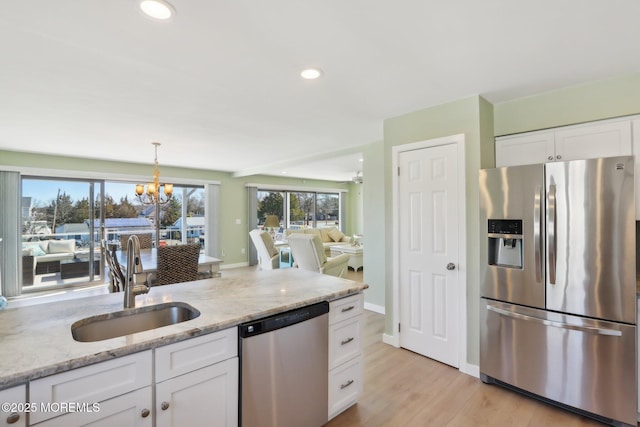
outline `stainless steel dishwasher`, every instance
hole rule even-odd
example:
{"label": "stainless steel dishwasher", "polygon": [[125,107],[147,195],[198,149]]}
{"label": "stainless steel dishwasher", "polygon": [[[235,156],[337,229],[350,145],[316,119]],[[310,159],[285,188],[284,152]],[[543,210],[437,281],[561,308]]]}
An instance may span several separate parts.
{"label": "stainless steel dishwasher", "polygon": [[328,422],[328,321],[329,303],[323,302],[240,325],[239,329],[241,361],[240,426],[247,427],[318,427]]}

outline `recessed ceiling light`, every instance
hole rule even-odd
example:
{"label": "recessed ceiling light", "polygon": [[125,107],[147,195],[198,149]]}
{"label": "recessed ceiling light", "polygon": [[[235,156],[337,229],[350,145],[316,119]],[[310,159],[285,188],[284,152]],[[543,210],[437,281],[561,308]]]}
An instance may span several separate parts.
{"label": "recessed ceiling light", "polygon": [[320,69],[310,68],[302,71],[300,74],[302,78],[311,80],[319,78],[322,74],[322,72]]}
{"label": "recessed ceiling light", "polygon": [[154,19],[165,21],[170,19],[175,13],[175,8],[170,4],[163,0],[142,0],[139,4],[141,11],[146,15]]}

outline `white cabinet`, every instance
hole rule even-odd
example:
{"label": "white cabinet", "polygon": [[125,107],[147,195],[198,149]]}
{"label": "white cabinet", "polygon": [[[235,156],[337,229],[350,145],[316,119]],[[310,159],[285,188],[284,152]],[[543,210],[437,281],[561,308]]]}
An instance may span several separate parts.
{"label": "white cabinet", "polygon": [[553,132],[531,132],[526,134],[508,136],[496,138],[495,145],[496,167],[513,166],[517,165],[543,163],[555,160],[555,140]]}
{"label": "white cabinet", "polygon": [[37,424],[38,427],[59,427],[82,426],[89,425],[92,427],[152,427],[153,421],[151,412],[152,404],[152,387],[149,386],[115,397],[99,403],[95,407],[92,405],[80,411],[68,413],[64,415],[49,419]]}
{"label": "white cabinet", "polygon": [[[238,426],[238,379],[237,328],[231,328],[157,348],[72,370],[32,381],[29,385],[29,401],[38,405],[38,411],[31,411],[29,424],[41,427],[110,426],[129,427]],[[3,395],[4,401],[19,399],[26,401],[25,386],[15,391],[16,395]],[[24,414],[19,414],[23,424],[12,424],[24,426]],[[0,393],[15,392],[11,388]]]}
{"label": "white cabinet", "polygon": [[207,427],[238,426],[238,379],[237,328],[226,330],[180,342],[156,349],[156,427],[200,426]]}
{"label": "white cabinet", "polygon": [[234,357],[219,363],[167,380],[156,385],[156,427],[200,426],[205,427],[214,427],[237,426],[238,422],[238,358]]}
{"label": "white cabinet", "polygon": [[631,120],[627,119],[616,119],[558,128],[542,131],[532,132],[496,138],[496,167],[542,163],[554,161],[560,161],[629,155],[633,153],[632,143]]}
{"label": "white cabinet", "polygon": [[[40,405],[39,410],[30,413],[30,425],[61,416],[72,411],[62,424],[67,426],[82,425],[94,420],[96,416],[105,414],[102,410],[102,405],[108,400],[145,387],[148,389],[148,406],[142,409],[151,410],[151,391],[149,387],[152,383],[152,350],[142,352],[91,365],[32,381],[29,386],[29,401]],[[127,412],[131,409],[128,399],[122,399],[123,407],[118,406],[116,402],[109,405],[114,413]],[[99,404],[99,410],[92,412],[92,404]],[[57,423],[43,424],[43,426],[58,425]],[[151,418],[140,415],[136,415],[141,418]]]}
{"label": "white cabinet", "polygon": [[26,427],[26,414],[25,410],[26,398],[26,385],[21,385],[0,391],[0,402],[11,405],[7,408],[4,407],[0,413],[0,426]]}
{"label": "white cabinet", "polygon": [[364,317],[364,297],[362,293],[330,302],[329,323],[329,368],[328,415],[330,420],[357,402],[362,393],[363,385],[362,346],[362,336]]}

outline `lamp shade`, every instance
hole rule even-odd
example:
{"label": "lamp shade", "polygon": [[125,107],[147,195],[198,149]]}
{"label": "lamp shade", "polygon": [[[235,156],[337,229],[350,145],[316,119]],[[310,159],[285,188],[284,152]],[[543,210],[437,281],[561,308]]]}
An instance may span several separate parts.
{"label": "lamp shade", "polygon": [[275,215],[267,215],[264,225],[265,228],[278,228],[280,227],[280,223],[278,217]]}

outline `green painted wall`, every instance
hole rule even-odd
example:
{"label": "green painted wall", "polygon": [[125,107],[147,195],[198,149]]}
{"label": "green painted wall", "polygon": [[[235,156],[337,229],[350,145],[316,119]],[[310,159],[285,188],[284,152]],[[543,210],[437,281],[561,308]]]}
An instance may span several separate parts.
{"label": "green painted wall", "polygon": [[[466,234],[467,238],[466,265],[460,265],[460,280],[466,281],[467,293],[467,363],[478,364],[479,332],[478,326],[479,306],[479,284],[477,272],[479,268],[478,205],[478,170],[482,167],[489,167],[493,165],[493,133],[493,110],[492,105],[479,96],[469,98],[384,120],[384,184],[386,199],[383,218],[377,220],[381,222],[370,227],[385,228],[384,244],[368,249],[367,253],[376,251],[380,252],[379,257],[385,260],[383,276],[386,284],[385,304],[386,316],[385,333],[393,335],[397,328],[391,324],[393,308],[392,281],[392,212],[393,208],[390,202],[393,193],[392,182],[392,147],[410,143],[459,134],[465,135]],[[365,198],[365,227],[368,231],[369,210]],[[371,264],[367,264],[367,271]]]}
{"label": "green painted wall", "polygon": [[494,119],[495,135],[498,136],[573,124],[640,113],[640,73],[565,88],[494,105]]}
{"label": "green painted wall", "polygon": [[[160,165],[162,177],[166,178],[207,180],[220,182],[220,204],[221,208],[220,223],[220,254],[224,252],[223,260],[226,265],[240,264],[248,262],[248,244],[249,246],[247,219],[247,193],[245,185],[251,183],[301,187],[347,189],[347,184],[338,184],[332,181],[309,180],[259,175],[236,178],[225,172],[173,167]],[[106,173],[117,180],[119,176],[133,175],[152,176],[153,166],[149,164],[142,164],[85,159],[29,153],[25,153],[0,150],[0,165],[18,168],[53,169],[60,171],[94,172],[102,178]],[[352,226],[348,217],[345,226],[348,231]],[[347,205],[351,204],[350,193],[347,193]],[[240,225],[236,224],[236,219],[240,219]]]}

